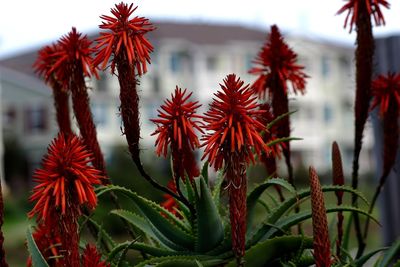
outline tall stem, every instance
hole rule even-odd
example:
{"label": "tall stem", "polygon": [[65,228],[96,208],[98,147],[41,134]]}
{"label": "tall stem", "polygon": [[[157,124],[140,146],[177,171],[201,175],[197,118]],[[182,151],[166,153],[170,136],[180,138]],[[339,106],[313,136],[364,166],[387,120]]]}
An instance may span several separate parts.
{"label": "tall stem", "polygon": [[227,160],[226,173],[226,179],[229,183],[228,188],[230,217],[232,241],[232,248],[237,260],[237,266],[244,266],[243,257],[245,253],[245,244],[246,222],[247,209],[246,200],[247,187],[246,166],[244,162],[242,162],[243,157],[235,153]]}
{"label": "tall stem", "polygon": [[[367,9],[365,1],[360,1],[358,17],[356,22],[357,30],[357,48],[355,53],[356,59],[356,90],[355,113],[355,143],[353,163],[352,184],[353,189],[358,189],[358,181],[359,159],[362,146],[362,140],[364,127],[368,116],[369,104],[371,97],[371,86],[373,65],[374,43],[372,29],[371,19]],[[353,213],[355,225],[355,230],[359,247],[356,258],[359,258],[363,254],[366,244],[361,232],[360,220],[358,213]],[[352,194],[352,205],[357,207],[357,194]]]}
{"label": "tall stem", "polygon": [[70,117],[70,113],[68,101],[69,99],[69,95],[68,91],[62,89],[62,85],[55,81],[53,85],[53,90],[54,104],[56,112],[56,117],[57,123],[59,127],[60,132],[61,132],[65,135],[72,133],[71,126]]}
{"label": "tall stem", "polygon": [[74,113],[78,123],[80,131],[85,143],[93,154],[93,164],[96,168],[102,172],[104,178],[102,181],[103,184],[109,184],[110,182],[107,175],[104,158],[101,151],[97,138],[96,128],[93,119],[90,109],[89,101],[89,97],[87,91],[85,83],[84,78],[81,74],[75,74],[75,78],[73,83],[71,86],[72,97],[73,107]]}
{"label": "tall stem", "polygon": [[183,203],[190,208],[192,208],[190,203],[184,198],[178,195],[166,187],[161,185],[156,181],[145,171],[140,158],[140,150],[139,145],[140,133],[139,110],[139,104],[138,106],[139,99],[136,88],[137,82],[133,68],[128,62],[129,61],[122,57],[116,59],[118,63],[116,64],[118,72],[118,78],[120,86],[120,97],[121,105],[120,109],[124,127],[124,132],[128,144],[128,148],[133,161],[141,175],[145,179],[155,188],[163,192],[172,196]]}

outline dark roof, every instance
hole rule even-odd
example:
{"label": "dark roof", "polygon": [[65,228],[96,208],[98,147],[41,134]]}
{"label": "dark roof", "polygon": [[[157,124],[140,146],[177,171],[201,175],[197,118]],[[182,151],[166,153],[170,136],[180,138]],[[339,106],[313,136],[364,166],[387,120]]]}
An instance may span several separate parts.
{"label": "dark roof", "polygon": [[[166,38],[179,38],[198,44],[222,44],[231,41],[241,41],[250,40],[262,42],[266,36],[265,32],[259,30],[237,25],[221,24],[191,23],[153,21],[153,24],[158,28],[149,34],[149,38],[156,44],[158,40]],[[37,57],[37,51],[42,47],[36,47],[38,48],[1,60],[0,61],[0,65],[29,75],[35,75],[33,71],[32,66]],[[92,40],[97,36],[94,34],[89,34]]]}

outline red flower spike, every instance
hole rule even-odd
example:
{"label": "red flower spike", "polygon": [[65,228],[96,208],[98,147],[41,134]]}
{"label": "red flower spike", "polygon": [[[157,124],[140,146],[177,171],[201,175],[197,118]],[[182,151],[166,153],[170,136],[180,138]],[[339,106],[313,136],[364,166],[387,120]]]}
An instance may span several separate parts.
{"label": "red flower spike", "polygon": [[50,46],[46,46],[40,50],[39,50],[37,59],[33,66],[36,73],[43,77],[47,83],[51,86],[53,90],[54,104],[56,111],[56,115],[57,123],[59,127],[60,131],[66,134],[72,133],[70,119],[70,113],[68,101],[69,97],[69,93],[56,78],[54,74],[49,74],[49,71],[53,68],[55,61],[54,54],[60,50],[60,45],[54,44]]}
{"label": "red flower spike", "polygon": [[[41,223],[35,228],[35,230],[32,235],[39,250],[42,254],[44,258],[50,266],[64,266],[64,262],[62,257],[60,257],[62,253],[61,254],[62,249],[61,240],[60,238],[53,229]],[[32,266],[32,259],[33,258],[29,257],[27,262],[27,266],[30,267]]]}
{"label": "red flower spike", "polygon": [[157,130],[151,135],[157,135],[156,145],[157,147],[156,152],[158,156],[162,155],[166,158],[168,150],[168,146],[170,145],[172,153],[174,169],[174,173],[183,179],[184,179],[184,169],[190,178],[191,179],[199,175],[199,170],[194,159],[193,150],[200,145],[197,137],[195,131],[203,132],[200,127],[202,123],[198,119],[202,117],[196,114],[196,109],[201,106],[198,102],[188,101],[192,94],[193,93],[186,94],[186,88],[183,92],[180,88],[176,87],[174,94],[171,94],[171,100],[167,99],[158,111],[158,119],[152,119],[151,121],[157,125]]}
{"label": "red flower spike", "polygon": [[290,82],[294,93],[300,92],[300,93],[304,94],[306,82],[305,79],[309,77],[303,72],[304,67],[296,63],[297,59],[297,55],[285,42],[277,26],[273,24],[269,37],[254,61],[255,67],[249,70],[249,74],[259,75],[259,78],[255,81],[251,87],[255,94],[257,94],[261,97],[265,97],[267,91],[272,98],[274,94],[274,91],[280,89],[275,87],[276,79],[278,79],[281,84],[286,96],[288,92],[287,82]]}
{"label": "red flower spike", "polygon": [[[343,186],[345,182],[344,178],[341,155],[339,147],[336,141],[332,145],[332,158],[333,184]],[[343,223],[344,219],[343,212],[339,211],[337,214],[337,233],[336,250],[336,254],[339,258],[341,253],[341,248],[343,233]],[[337,199],[337,205],[342,205],[343,195],[343,191],[334,191]]]}
{"label": "red flower spike", "polygon": [[45,81],[51,85],[53,85],[58,80],[56,78],[50,70],[52,70],[52,69],[57,58],[53,55],[60,53],[60,51],[61,47],[57,44],[51,44],[53,45],[46,46],[39,50],[38,53],[38,57],[33,66],[34,69],[37,74],[42,77]]}
{"label": "red flower spike", "polygon": [[48,218],[54,217],[52,212],[57,211],[63,215],[67,214],[67,205],[68,203],[77,201],[79,206],[85,205],[92,209],[96,207],[97,203],[97,199],[94,190],[94,185],[100,184],[101,175],[99,171],[89,165],[92,159],[92,154],[88,152],[82,142],[77,136],[69,135],[65,138],[63,134],[59,134],[52,142],[49,147],[47,154],[42,161],[42,167],[36,170],[33,176],[34,181],[38,183],[34,188],[29,201],[36,201],[36,206],[27,214],[30,218],[37,214],[38,221],[44,221]]}
{"label": "red flower spike", "polygon": [[260,158],[262,152],[270,153],[269,149],[264,142],[260,134],[265,128],[261,122],[262,116],[266,111],[260,109],[248,85],[243,86],[244,82],[237,78],[235,74],[231,74],[226,77],[223,84],[220,85],[222,90],[216,93],[209,110],[205,114],[204,120],[206,124],[203,128],[209,131],[202,139],[204,142],[202,146],[206,146],[203,158],[207,157],[210,164],[217,170],[222,168],[223,164],[225,164],[224,172],[225,178],[228,182],[229,206],[232,242],[232,249],[236,257],[238,266],[243,266],[243,258],[245,250],[246,214],[247,214],[246,199],[247,180],[246,175],[246,165],[254,161],[253,148]]}
{"label": "red flower spike", "polygon": [[372,83],[372,89],[373,99],[370,110],[371,110],[380,104],[380,111],[379,113],[382,118],[384,117],[388,110],[390,103],[400,108],[400,74],[388,73],[388,76],[379,75]]}
{"label": "red flower spike", "polygon": [[385,25],[384,17],[380,5],[386,8],[390,8],[390,4],[385,0],[347,0],[347,2],[337,13],[337,15],[343,13],[347,10],[347,13],[344,24],[345,29],[349,24],[351,33],[354,25],[356,25],[356,21],[357,21],[361,11],[364,8],[360,8],[360,5],[366,5],[364,6],[369,16],[372,15],[377,26]]}
{"label": "red flower spike", "polygon": [[[177,211],[178,205],[177,201],[172,196],[168,194],[164,194],[163,196],[164,200],[160,205],[175,215],[177,215]],[[174,180],[170,180],[168,183],[167,187],[173,191],[175,193],[177,192],[176,185],[175,186]]]}
{"label": "red flower spike", "polygon": [[96,65],[102,64],[101,69],[105,68],[112,54],[114,55],[114,60],[112,61],[111,66],[112,72],[114,72],[116,63],[115,58],[120,57],[125,58],[129,64],[135,66],[139,75],[141,75],[147,72],[147,63],[150,63],[150,54],[153,50],[153,47],[149,41],[143,36],[148,32],[152,31],[155,29],[147,18],[136,16],[130,19],[130,17],[137,8],[131,4],[129,5],[122,2],[111,9],[112,16],[102,15],[103,23],[98,27],[108,31],[99,33],[101,36],[96,40],[99,44],[95,47],[100,51],[98,51],[95,59]]}
{"label": "red flower spike", "polygon": [[316,267],[330,267],[332,263],[330,251],[330,245],[328,227],[325,205],[324,204],[324,197],[318,175],[313,167],[310,167],[309,170],[310,183],[311,195],[312,215],[313,235],[313,240],[314,256]]}
{"label": "red flower spike", "polygon": [[71,32],[61,38],[58,42],[55,51],[48,60],[53,61],[53,65],[51,69],[50,68],[44,76],[51,76],[53,73],[59,82],[63,83],[64,88],[68,88],[72,79],[75,79],[77,73],[82,76],[82,74],[90,78],[92,74],[98,77],[97,71],[93,63],[92,54],[96,49],[91,48],[92,42],[88,39],[86,35],[82,37],[81,33],[77,32],[76,28],[73,27]]}
{"label": "red flower spike", "polygon": [[259,109],[259,104],[256,103],[256,97],[253,97],[249,85],[243,86],[244,82],[237,78],[235,74],[229,74],[224,81],[224,84],[220,84],[222,91],[217,92],[208,112],[205,113],[204,121],[206,122],[205,129],[209,132],[201,139],[205,142],[201,145],[206,147],[202,159],[207,157],[210,164],[217,170],[221,168],[224,160],[228,158],[231,153],[240,152],[244,155],[243,161],[247,164],[254,161],[252,149],[254,148],[258,156],[263,152],[270,153],[270,150],[263,141],[260,132],[266,129],[262,122],[262,115],[266,112]]}
{"label": "red flower spike", "polygon": [[82,267],[108,267],[111,265],[101,260],[101,256],[94,245],[87,244],[82,256]]}

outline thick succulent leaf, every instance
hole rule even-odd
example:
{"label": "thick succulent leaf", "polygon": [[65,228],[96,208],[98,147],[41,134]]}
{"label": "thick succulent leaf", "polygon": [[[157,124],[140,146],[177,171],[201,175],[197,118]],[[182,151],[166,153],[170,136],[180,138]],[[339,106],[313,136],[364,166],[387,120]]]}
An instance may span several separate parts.
{"label": "thick succulent leaf", "polygon": [[98,232],[98,238],[96,241],[96,247],[104,248],[103,247],[103,241],[107,246],[109,248],[113,247],[117,244],[116,243],[112,238],[110,234],[104,229],[102,225],[100,225],[94,220],[90,217],[88,217],[84,215],[85,216],[85,220],[84,221],[80,226],[80,232],[84,224],[86,224],[89,220],[93,227],[95,227]]}
{"label": "thick succulent leaf", "polygon": [[122,187],[116,186],[108,186],[97,194],[100,195],[104,193],[104,191],[115,191],[123,193],[133,200],[136,205],[140,210],[143,216],[148,222],[152,226],[153,232],[157,232],[153,230],[155,229],[173,243],[184,248],[190,249],[194,247],[194,236],[191,235],[189,230],[185,226],[177,217],[156,203],[142,197],[133,192],[128,189]]}
{"label": "thick succulent leaf", "polygon": [[284,138],[280,138],[274,139],[274,140],[267,143],[265,144],[268,146],[272,146],[280,143],[292,141],[296,141],[303,140],[303,138],[291,137],[282,137]]}
{"label": "thick succulent leaf", "polygon": [[200,181],[199,188],[196,188],[195,205],[196,210],[197,214],[196,219],[196,243],[195,250],[201,252],[205,252],[211,250],[221,243],[224,237],[224,230],[221,218],[213,200],[211,194],[210,190],[205,181],[201,176]]}
{"label": "thick succulent leaf", "polygon": [[120,217],[139,229],[145,234],[154,239],[157,240],[157,236],[154,233],[150,226],[144,218],[130,211],[121,209],[119,210],[112,210],[110,213]]}
{"label": "thick succulent leaf", "polygon": [[[297,195],[287,199],[273,210],[271,212],[265,222],[271,225],[276,225],[276,222],[284,216],[284,214],[288,212],[300,202],[310,197],[310,189],[300,191]],[[341,186],[329,185],[327,186],[323,186],[322,189],[323,192],[332,192],[341,191],[356,194],[357,196],[368,204],[368,202],[361,192],[357,191],[350,187],[346,186]],[[257,234],[261,229],[260,228],[255,230],[256,234],[252,234],[249,242],[252,244],[257,241],[262,237]],[[269,226],[261,225],[261,228],[265,228],[262,231],[268,230]]]}
{"label": "thick succulent leaf", "polygon": [[176,256],[162,257],[152,258],[148,260],[144,261],[137,265],[137,267],[156,266],[163,266],[180,267],[180,266],[184,267],[188,266],[189,267],[198,267],[198,261],[205,267],[214,266],[218,266],[224,262],[224,260],[220,258],[201,255],[192,256],[188,256],[180,255],[181,256]]}
{"label": "thick succulent leaf", "polygon": [[277,185],[281,186],[286,189],[291,193],[295,193],[296,191],[292,185],[285,180],[280,178],[273,178],[271,179],[267,179],[267,181],[255,187],[250,193],[247,197],[247,219],[248,231],[252,225],[256,203],[257,203],[260,197],[266,189],[273,185]]}
{"label": "thick succulent leaf", "polygon": [[[349,251],[349,247],[351,235],[351,232],[353,224],[353,214],[350,214],[346,217],[348,217],[346,224],[345,230],[343,236],[342,244],[341,247],[341,251],[347,252]],[[345,262],[347,258],[352,258],[346,253],[341,253],[341,261]]]}
{"label": "thick succulent leaf", "polygon": [[[147,209],[151,209],[158,212],[159,216],[162,213],[165,217],[174,224],[182,229],[183,231],[190,232],[190,229],[187,229],[184,223],[173,214],[158,204],[145,198],[130,190],[124,187],[113,185],[109,185],[107,186],[103,186],[96,189],[97,198],[104,194],[108,192],[113,191],[122,193],[131,199],[142,212],[142,208],[146,207]],[[138,202],[142,202],[141,205],[138,205]]]}
{"label": "thick succulent leaf", "polygon": [[358,259],[352,262],[352,266],[356,267],[360,267],[364,266],[365,263],[374,256],[378,253],[387,249],[388,248],[379,248],[364,255]]}
{"label": "thick succulent leaf", "polygon": [[379,265],[377,266],[382,267],[386,267],[390,265],[395,258],[395,257],[399,255],[400,249],[400,239],[397,240],[397,241],[393,243],[391,247],[384,253],[383,258]]}
{"label": "thick succulent leaf", "polygon": [[32,263],[33,267],[49,267],[48,263],[46,261],[38,248],[32,235],[32,230],[30,226],[29,226],[26,233],[27,237],[27,245],[32,261]]}
{"label": "thick succulent leaf", "polygon": [[140,251],[146,254],[156,257],[176,256],[181,255],[188,256],[196,254],[192,251],[180,251],[170,250],[153,246],[148,245],[144,243],[137,242],[133,244],[129,247],[135,250]]}
{"label": "thick succulent leaf", "polygon": [[296,112],[298,111],[296,110],[294,111],[288,112],[280,115],[278,116],[273,120],[267,124],[266,128],[269,129],[274,125],[285,117],[289,116],[295,113]]}
{"label": "thick succulent leaf", "polygon": [[229,224],[226,224],[224,232],[225,232],[223,241],[215,248],[213,250],[206,252],[206,255],[210,255],[217,256],[217,255],[222,258],[226,258],[231,256],[232,255],[233,255],[231,250],[232,246],[231,235],[231,228]]}
{"label": "thick succulent leaf", "polygon": [[201,172],[201,174],[207,184],[209,184],[209,180],[208,171],[209,163],[207,160],[203,165]]}
{"label": "thick succulent leaf", "polygon": [[[244,259],[246,266],[257,267],[271,266],[271,262],[295,252],[301,249],[306,248],[312,248],[312,238],[301,236],[283,236],[270,239],[266,240],[255,245],[249,248],[246,252]],[[236,267],[236,261],[234,258],[226,267]]]}
{"label": "thick succulent leaf", "polygon": [[138,228],[149,237],[158,242],[158,243],[166,248],[175,249],[173,250],[183,251],[187,249],[173,242],[166,237],[156,228],[144,218],[136,214],[126,210],[114,210],[110,212],[126,220],[133,225]]}
{"label": "thick succulent leaf", "polygon": [[[291,227],[312,217],[311,209],[303,212],[287,216],[276,223],[276,227],[272,227],[268,225],[264,225],[257,234],[258,234],[257,238],[264,240],[270,238],[276,234],[281,232],[281,230],[287,230]],[[329,213],[341,211],[349,211],[359,213],[371,218],[373,220],[378,223],[377,219],[376,219],[366,211],[361,209],[356,208],[351,206],[344,206],[340,205],[342,206],[328,207],[326,208],[326,212]]]}
{"label": "thick succulent leaf", "polygon": [[118,255],[121,252],[125,250],[130,248],[135,241],[127,241],[116,245],[109,253],[107,258],[107,262],[112,262]]}
{"label": "thick succulent leaf", "polygon": [[220,205],[220,197],[221,189],[224,178],[224,176],[223,171],[219,171],[216,178],[214,187],[212,192],[212,196],[215,204],[218,209]]}

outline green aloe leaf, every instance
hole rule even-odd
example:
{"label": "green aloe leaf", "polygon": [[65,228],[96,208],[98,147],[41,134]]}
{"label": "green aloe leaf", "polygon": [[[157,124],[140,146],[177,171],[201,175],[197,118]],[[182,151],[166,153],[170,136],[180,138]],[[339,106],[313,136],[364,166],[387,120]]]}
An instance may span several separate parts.
{"label": "green aloe leaf", "polygon": [[119,210],[112,210],[110,213],[120,217],[124,219],[131,224],[139,229],[145,234],[154,239],[159,241],[150,226],[147,222],[146,219],[130,211],[121,209]]}
{"label": "green aloe leaf", "polygon": [[107,260],[107,262],[111,262],[117,257],[120,252],[122,252],[128,248],[129,249],[135,241],[127,241],[116,245],[110,252],[108,255]]}
{"label": "green aloe leaf", "polygon": [[381,267],[385,267],[389,266],[396,256],[398,256],[400,251],[400,239],[397,240],[397,241],[393,243],[391,247],[384,253],[383,258],[382,260],[378,266]]}
{"label": "green aloe leaf", "polygon": [[214,187],[212,192],[212,196],[215,204],[218,209],[220,205],[220,197],[221,189],[224,178],[224,176],[223,171],[219,171],[216,178]]}
{"label": "green aloe leaf", "polygon": [[267,181],[255,187],[250,193],[247,197],[247,223],[248,227],[247,231],[249,232],[251,228],[249,227],[252,225],[254,214],[256,204],[258,201],[260,197],[264,192],[266,190],[271,186],[273,185],[277,185],[281,186],[286,189],[290,192],[294,194],[296,193],[296,191],[293,186],[286,181],[286,180],[279,178],[274,178],[270,179],[267,179]]}
{"label": "green aloe leaf", "polygon": [[209,163],[207,160],[203,165],[201,172],[201,174],[204,178],[206,183],[209,184],[209,180],[208,171]]}
{"label": "green aloe leaf", "polygon": [[[267,225],[266,225],[260,229],[268,229],[268,231],[262,236],[262,240],[267,239],[282,231],[278,229],[288,230],[291,227],[312,217],[312,211],[308,210],[303,212],[291,215],[284,218],[280,220],[276,223],[276,227],[273,228]],[[373,220],[378,223],[377,219],[376,219],[366,211],[361,209],[356,208],[351,206],[346,206],[340,205],[342,206],[328,207],[326,208],[326,212],[329,213],[341,211],[349,211],[359,213],[371,218]],[[259,234],[264,232],[262,230]]]}
{"label": "green aloe leaf", "polygon": [[[310,189],[300,191],[297,195],[287,199],[273,210],[271,212],[266,220],[267,223],[271,225],[275,225],[278,220],[283,217],[283,215],[292,209],[297,203],[310,197]],[[350,187],[346,186],[326,185],[328,186],[322,186],[322,192],[332,192],[341,191],[349,193],[356,194],[361,199],[368,204],[367,200],[362,193]],[[253,237],[249,238],[249,244],[253,244],[259,241],[259,239],[268,231],[270,227],[263,225],[260,227],[265,229],[261,230],[260,228],[255,231],[257,233],[250,235]],[[265,233],[260,236],[258,231],[262,231]]]}
{"label": "green aloe leaf", "polygon": [[373,251],[372,251],[356,260],[352,262],[352,266],[356,267],[360,267],[364,266],[365,263],[374,256],[378,253],[382,251],[388,249],[386,248],[380,248]]}
{"label": "green aloe leaf", "polygon": [[34,239],[32,235],[32,230],[30,226],[29,226],[26,233],[27,237],[27,245],[31,256],[32,262],[33,267],[49,267],[49,265],[48,264],[39,250]]}
{"label": "green aloe leaf", "polygon": [[[312,238],[301,236],[284,236],[266,240],[255,245],[248,249],[244,257],[245,264],[246,266],[257,267],[271,266],[271,262],[283,257],[289,254],[296,252],[301,249],[308,248],[312,248]],[[226,267],[236,267],[236,261],[234,258]]]}
{"label": "green aloe leaf", "polygon": [[196,216],[196,251],[205,252],[211,250],[221,243],[224,237],[224,230],[221,218],[213,200],[211,194],[210,190],[205,181],[201,176],[200,179],[199,188],[196,188],[195,200]]}
{"label": "green aloe leaf", "polygon": [[273,120],[267,124],[266,128],[269,129],[278,122],[285,117],[289,116],[297,112],[297,110],[289,112],[279,115],[280,116],[278,116]]}
{"label": "green aloe leaf", "polygon": [[143,216],[152,227],[153,231],[156,235],[159,233],[167,238],[171,243],[183,248],[192,249],[194,246],[194,236],[190,235],[190,230],[186,228],[185,224],[181,221],[174,215],[156,203],[144,198],[140,196],[128,189],[122,187],[116,186],[108,186],[96,194],[101,195],[106,191],[115,191],[123,193],[129,197],[134,202],[141,212]]}
{"label": "green aloe leaf", "polygon": [[196,254],[192,251],[177,251],[161,248],[155,246],[151,246],[147,244],[139,242],[136,242],[130,246],[130,248],[135,250],[140,251],[146,254],[156,257],[176,256],[181,255],[188,256]]}
{"label": "green aloe leaf", "polygon": [[198,261],[205,267],[220,266],[225,260],[215,257],[200,255],[190,256],[180,255],[178,256],[158,257],[154,258],[144,261],[137,265],[137,267],[155,266],[159,267],[162,266],[167,267],[165,266],[178,267],[198,267]]}

